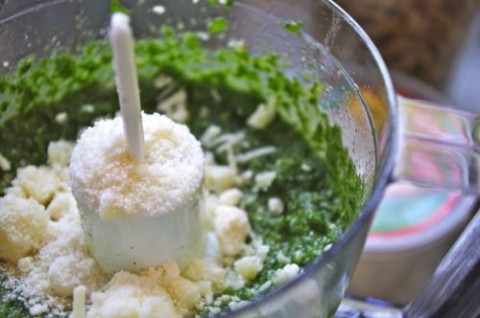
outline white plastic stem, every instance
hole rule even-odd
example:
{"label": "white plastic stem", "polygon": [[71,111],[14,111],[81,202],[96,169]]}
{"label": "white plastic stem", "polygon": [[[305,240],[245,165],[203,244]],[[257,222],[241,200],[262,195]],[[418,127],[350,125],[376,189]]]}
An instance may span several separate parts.
{"label": "white plastic stem", "polygon": [[85,317],[85,313],[86,291],[86,287],[82,285],[79,286],[78,286],[74,289],[73,302],[73,307],[72,318],[83,318]]}
{"label": "white plastic stem", "polygon": [[130,26],[130,19],[127,15],[120,13],[113,13],[111,20],[109,37],[113,51],[114,62],[114,67],[116,75],[116,83],[124,129],[125,134],[129,151],[133,158],[141,163],[144,159],[144,152],[145,144],[143,128],[141,117],[141,109],[136,67],[134,60],[133,40],[132,33]]}

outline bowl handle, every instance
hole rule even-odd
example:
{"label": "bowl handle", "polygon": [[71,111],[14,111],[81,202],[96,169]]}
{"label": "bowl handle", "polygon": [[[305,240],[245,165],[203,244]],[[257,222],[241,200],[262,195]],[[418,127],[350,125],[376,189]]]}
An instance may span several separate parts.
{"label": "bowl handle", "polygon": [[394,181],[409,180],[417,185],[437,188],[462,190],[467,193],[480,194],[480,143],[480,116],[475,114],[433,104],[427,102],[399,97],[400,137],[396,163],[393,174]]}
{"label": "bowl handle", "polygon": [[407,306],[404,311],[404,317],[408,318],[427,317],[441,317],[448,318],[459,317],[472,318],[477,317],[480,313],[479,293],[480,289],[480,249],[479,245],[480,231],[480,211],[476,214],[450,251],[437,268],[433,276],[428,282],[423,290],[412,303]]}
{"label": "bowl handle", "polygon": [[[393,180],[407,180],[421,186],[458,190],[478,196],[480,192],[480,116],[475,114],[416,100],[399,97],[400,135],[399,146]],[[480,288],[480,249],[478,245],[480,236],[480,212],[477,212],[453,247],[437,268],[435,273],[415,300],[405,308],[403,317],[476,317],[480,312],[480,305],[478,301],[478,292]]]}

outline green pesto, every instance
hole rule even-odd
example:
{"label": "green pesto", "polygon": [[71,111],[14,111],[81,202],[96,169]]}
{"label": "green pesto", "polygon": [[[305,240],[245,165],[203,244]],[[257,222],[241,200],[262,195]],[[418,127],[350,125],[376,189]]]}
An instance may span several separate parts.
{"label": "green pesto", "polygon": [[[363,185],[346,150],[342,145],[340,128],[329,124],[327,117],[318,106],[318,98],[322,91],[321,83],[311,81],[307,86],[298,79],[288,79],[282,70],[282,63],[276,55],[252,56],[243,49],[221,49],[213,52],[205,49],[197,35],[188,32],[180,36],[170,29],[163,29],[162,38],[137,41],[135,49],[143,110],[148,113],[154,111],[159,99],[179,89],[185,89],[188,97],[191,130],[198,138],[211,123],[222,127],[223,131],[234,132],[245,129],[250,149],[265,146],[276,146],[276,154],[255,159],[239,166],[241,170],[251,169],[255,172],[275,171],[277,175],[271,187],[265,190],[258,190],[251,186],[244,186],[245,199],[242,204],[248,213],[253,230],[271,247],[264,269],[254,281],[239,291],[226,292],[245,300],[257,297],[255,290],[269,280],[275,270],[284,266],[275,256],[281,253],[302,267],[312,261],[345,230],[355,217],[362,198]],[[35,62],[33,58],[23,60],[13,74],[0,78],[0,135],[2,139],[0,152],[12,162],[12,173],[2,173],[0,180],[0,194],[10,183],[17,167],[29,164],[45,164],[47,142],[62,138],[74,141],[80,128],[90,125],[98,116],[112,116],[118,109],[111,59],[111,53],[107,43],[97,42],[86,45],[78,55],[55,55],[48,59]],[[260,103],[269,103],[275,107],[277,117],[266,130],[246,129],[246,120]],[[272,197],[281,197],[287,209],[280,215],[274,215],[268,211],[267,201]],[[154,87],[154,80],[160,75],[167,75],[175,79],[174,86],[159,90]],[[17,302],[0,305],[0,313],[13,312],[9,317],[24,317],[24,313],[16,315],[14,310],[21,310]],[[60,124],[55,121],[55,115],[62,112],[68,113],[68,124]],[[94,106],[94,112],[85,112],[85,104]],[[220,162],[226,162],[226,157],[215,158]],[[202,111],[203,106],[207,106],[208,112]],[[8,311],[5,306],[16,309]]]}

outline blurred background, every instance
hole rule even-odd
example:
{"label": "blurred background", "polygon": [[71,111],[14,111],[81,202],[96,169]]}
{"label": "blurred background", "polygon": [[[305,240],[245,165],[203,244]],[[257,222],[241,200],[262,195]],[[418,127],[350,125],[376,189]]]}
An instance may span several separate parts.
{"label": "blurred background", "polygon": [[[428,85],[448,99],[453,106],[469,110],[480,110],[480,13],[478,0],[335,0],[338,4],[354,17],[370,36],[380,51],[390,70],[394,72],[394,82],[402,88],[417,90],[419,94],[423,93],[429,96],[432,92]],[[412,77],[409,82],[405,76]]]}

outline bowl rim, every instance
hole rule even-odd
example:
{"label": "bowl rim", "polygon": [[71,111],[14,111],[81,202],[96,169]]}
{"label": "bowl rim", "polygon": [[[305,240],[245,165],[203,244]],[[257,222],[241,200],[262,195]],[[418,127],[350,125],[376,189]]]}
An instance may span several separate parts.
{"label": "bowl rim", "polygon": [[229,312],[229,315],[239,315],[246,314],[256,309],[256,307],[266,302],[272,301],[293,290],[305,280],[312,276],[318,271],[326,265],[352,241],[363,227],[372,220],[375,211],[383,196],[384,190],[387,185],[391,180],[391,175],[394,167],[398,144],[399,132],[397,96],[394,87],[393,82],[387,67],[379,51],[365,31],[348,13],[332,0],[321,0],[332,12],[342,18],[352,29],[358,36],[368,49],[375,62],[384,84],[385,88],[388,110],[389,114],[388,119],[388,135],[385,141],[388,148],[385,151],[383,169],[376,173],[376,181],[369,198],[360,211],[357,217],[344,233],[332,244],[331,248],[320,255],[301,272],[288,282],[275,289],[271,292],[240,307]]}

